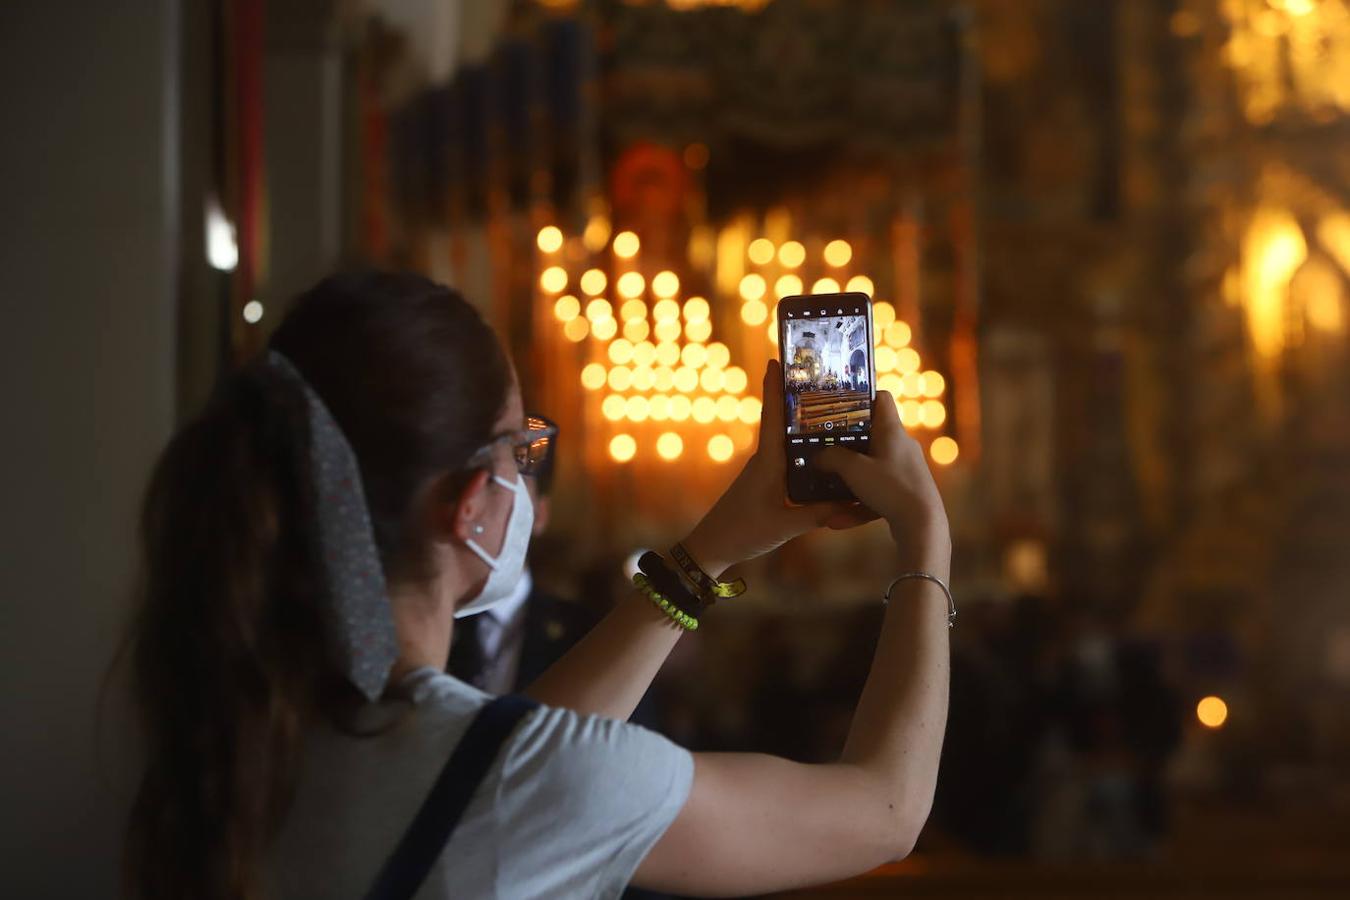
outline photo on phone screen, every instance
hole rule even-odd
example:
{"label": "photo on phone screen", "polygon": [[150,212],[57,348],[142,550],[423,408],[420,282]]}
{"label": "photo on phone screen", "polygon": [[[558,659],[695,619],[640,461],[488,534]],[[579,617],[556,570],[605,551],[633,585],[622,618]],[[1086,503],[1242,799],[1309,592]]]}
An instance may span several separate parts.
{"label": "photo on phone screen", "polygon": [[780,346],[784,384],[786,447],[788,455],[788,495],[795,503],[853,498],[836,476],[815,470],[813,456],[827,447],[837,445],[865,453],[870,439],[874,375],[870,300],[862,294],[837,294],[786,298],[779,304]]}

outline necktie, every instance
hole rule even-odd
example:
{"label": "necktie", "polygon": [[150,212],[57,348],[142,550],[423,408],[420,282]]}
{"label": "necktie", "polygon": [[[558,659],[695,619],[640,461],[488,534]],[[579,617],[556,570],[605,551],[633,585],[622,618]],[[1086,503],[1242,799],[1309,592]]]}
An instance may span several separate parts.
{"label": "necktie", "polygon": [[447,671],[454,677],[480,688],[484,686],[487,664],[479,631],[480,620],[483,614],[469,616],[456,621]]}

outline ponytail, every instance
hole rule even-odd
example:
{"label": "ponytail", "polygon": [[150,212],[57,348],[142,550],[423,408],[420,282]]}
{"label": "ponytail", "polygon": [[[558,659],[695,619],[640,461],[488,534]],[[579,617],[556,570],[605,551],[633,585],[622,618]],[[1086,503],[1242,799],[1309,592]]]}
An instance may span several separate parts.
{"label": "ponytail", "polygon": [[174,437],[152,476],[140,528],[145,562],[141,610],[133,632],[133,677],[148,741],[147,770],[133,808],[127,852],[128,893],[143,898],[247,898],[260,896],[258,860],[276,831],[294,790],[302,733],[326,689],[322,597],[302,519],[304,480],[300,468],[304,397],[263,366],[252,366],[227,379],[203,414]]}

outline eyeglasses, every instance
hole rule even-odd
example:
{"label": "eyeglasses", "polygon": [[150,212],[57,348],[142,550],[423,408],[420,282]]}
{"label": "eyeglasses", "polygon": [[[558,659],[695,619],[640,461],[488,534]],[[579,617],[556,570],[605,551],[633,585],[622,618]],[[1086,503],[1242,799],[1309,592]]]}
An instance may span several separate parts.
{"label": "eyeglasses", "polygon": [[526,428],[509,431],[496,436],[472,454],[468,462],[470,466],[481,463],[490,457],[497,444],[506,443],[511,447],[519,473],[525,476],[536,476],[549,465],[559,429],[555,423],[544,417],[532,414],[526,416]]}

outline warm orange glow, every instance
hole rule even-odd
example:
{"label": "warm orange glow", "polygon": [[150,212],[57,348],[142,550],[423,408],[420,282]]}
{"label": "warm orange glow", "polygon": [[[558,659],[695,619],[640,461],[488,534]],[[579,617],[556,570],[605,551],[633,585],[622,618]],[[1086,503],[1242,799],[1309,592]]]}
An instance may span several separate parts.
{"label": "warm orange glow", "polygon": [[650,418],[654,421],[662,421],[669,418],[671,398],[664,394],[656,394],[651,397],[650,404]]}
{"label": "warm orange glow", "polygon": [[751,241],[747,250],[747,255],[752,262],[758,265],[765,265],[773,260],[775,253],[775,248],[772,242],[765,238],[759,238]]}
{"label": "warm orange glow", "polygon": [[[594,337],[599,340],[605,341],[614,337],[617,331],[617,321],[611,317],[609,318],[601,319],[594,322],[591,327],[591,332]],[[573,321],[586,321],[579,318]]]}
{"label": "warm orange glow", "polygon": [[723,371],[719,368],[708,367],[703,370],[700,376],[700,384],[704,390],[710,393],[718,393],[723,389],[725,381]]}
{"label": "warm orange glow", "polygon": [[712,422],[716,417],[716,403],[711,397],[704,395],[700,395],[693,401],[692,412],[692,416],[695,421],[702,424],[706,424]]}
{"label": "warm orange glow", "polygon": [[698,371],[688,366],[681,366],[675,370],[674,377],[674,383],[675,389],[685,394],[691,393],[697,388],[698,382]]}
{"label": "warm orange glow", "polygon": [[669,391],[673,389],[674,385],[674,370],[668,366],[662,365],[654,369],[653,387],[659,391]]}
{"label": "warm orange glow", "polygon": [[919,355],[916,351],[911,348],[906,347],[897,352],[897,370],[900,374],[905,375],[915,372],[920,368],[921,362]]}
{"label": "warm orange glow", "polygon": [[[898,397],[902,395],[903,387],[902,377],[894,373],[887,373],[878,377],[877,382],[877,388],[888,392],[894,397]],[[878,354],[884,348],[878,348]]]}
{"label": "warm orange glow", "polygon": [[601,407],[602,413],[606,419],[613,421],[618,421],[624,417],[626,410],[626,404],[625,400],[622,396],[615,394],[610,394],[605,397]]}
{"label": "warm orange glow", "polygon": [[632,386],[634,390],[641,391],[650,391],[654,386],[655,377],[653,368],[645,366],[637,366],[635,365],[633,369],[633,377]]}
{"label": "warm orange glow", "polygon": [[685,329],[685,336],[689,341],[700,342],[706,341],[710,337],[712,329],[711,323],[706,320],[691,321],[686,324]]}
{"label": "warm orange glow", "polygon": [[680,287],[680,282],[678,277],[673,271],[663,270],[653,277],[651,284],[652,291],[657,297],[668,298],[673,297],[678,294]]}
{"label": "warm orange glow", "polygon": [[685,345],[681,353],[681,359],[685,365],[694,369],[702,367],[707,360],[707,350],[706,346],[700,343],[690,343]]}
{"label": "warm orange glow", "polygon": [[1228,707],[1225,701],[1217,696],[1212,695],[1202,698],[1196,705],[1196,715],[1201,724],[1212,729],[1218,729],[1224,725],[1228,717]]}
{"label": "warm orange glow", "polygon": [[762,408],[762,402],[756,397],[744,397],[739,402],[739,408],[738,412],[740,420],[744,423],[753,425],[759,422]]}
{"label": "warm orange glow", "polygon": [[743,300],[748,301],[761,299],[767,291],[767,285],[763,276],[758,273],[749,273],[742,278],[739,285],[739,293]]}
{"label": "warm orange glow", "polygon": [[924,396],[925,381],[923,375],[916,371],[911,371],[903,376],[902,381],[903,386],[902,391],[906,396],[915,397],[920,397]]}
{"label": "warm orange glow", "polygon": [[903,425],[907,427],[915,427],[921,424],[922,420],[922,408],[919,401],[911,399],[901,401],[897,401],[900,418]]}
{"label": "warm orange glow", "polygon": [[804,246],[799,242],[794,240],[785,242],[779,249],[778,254],[779,262],[784,266],[790,268],[796,268],[804,262],[806,254]]}
{"label": "warm orange glow", "polygon": [[608,374],[608,384],[611,389],[617,391],[626,391],[632,386],[632,370],[626,366],[620,365],[612,367]]}
{"label": "warm orange glow", "polygon": [[590,330],[590,326],[587,320],[580,316],[576,316],[567,322],[564,327],[564,334],[567,339],[573,342],[580,342],[586,338]]}
{"label": "warm orange glow", "polygon": [[594,323],[604,319],[608,319],[612,317],[612,308],[610,303],[604,298],[596,298],[588,302],[586,306],[586,318]]}
{"label": "warm orange glow", "polygon": [[939,397],[943,394],[945,387],[945,378],[939,373],[931,370],[923,373],[923,394],[928,397],[935,398]]}
{"label": "warm orange glow", "polygon": [[653,318],[659,323],[665,321],[678,319],[680,315],[681,309],[680,305],[677,301],[670,299],[664,299],[659,301],[653,306],[652,311]]}
{"label": "warm orange glow", "polygon": [[559,266],[550,266],[541,273],[539,283],[542,290],[548,293],[557,294],[567,287],[568,277],[566,270]]}
{"label": "warm orange glow", "polygon": [[707,365],[719,369],[724,368],[729,364],[730,358],[730,352],[726,345],[720,342],[713,342],[707,346]]}
{"label": "warm orange glow", "polygon": [[725,434],[717,434],[710,438],[707,445],[707,451],[710,458],[714,461],[720,463],[730,460],[734,453],[734,445],[731,438]]}
{"label": "warm orange glow", "polygon": [[708,302],[704,297],[695,296],[689,298],[683,305],[682,311],[684,319],[688,322],[703,321],[708,319],[710,315],[710,307]]}
{"label": "warm orange glow", "polygon": [[834,267],[840,267],[845,265],[852,259],[853,251],[848,242],[841,239],[836,239],[828,243],[824,249],[824,259],[827,264]]}
{"label": "warm orange glow", "polygon": [[611,231],[611,225],[609,219],[603,215],[594,215],[588,221],[583,233],[583,243],[586,249],[592,252],[598,252],[603,249],[608,241]]}
{"label": "warm orange glow", "polygon": [[755,326],[763,324],[768,315],[768,308],[761,300],[752,300],[743,304],[740,314],[743,322],[750,326]]}
{"label": "warm orange glow", "polygon": [[778,342],[778,329],[776,317],[772,317],[766,329],[766,335],[769,341],[772,345],[777,346]]}
{"label": "warm orange glow", "polygon": [[637,235],[630,231],[622,231],[615,236],[613,243],[614,254],[622,258],[631,258],[636,255],[640,248],[640,242]]}
{"label": "warm orange glow", "polygon": [[739,412],[739,402],[736,397],[729,395],[724,395],[716,399],[716,415],[719,420],[726,422],[732,422],[737,420]]}
{"label": "warm orange glow", "polygon": [[886,344],[897,349],[905,347],[909,344],[912,338],[912,331],[906,323],[896,320],[884,329],[884,339]]}
{"label": "warm orange glow", "polygon": [[1306,242],[1296,220],[1285,210],[1267,206],[1257,210],[1252,217],[1243,244],[1243,267],[1244,297],[1249,331],[1253,349],[1261,358],[1274,359],[1283,351],[1286,339],[1285,322],[1289,282],[1308,254]]}
{"label": "warm orange glow", "polygon": [[724,385],[724,389],[730,393],[735,394],[740,394],[745,390],[748,384],[748,377],[746,372],[741,368],[737,366],[730,366],[725,369],[724,374],[725,378]]}
{"label": "warm orange glow", "polygon": [[941,401],[929,399],[922,402],[920,412],[920,421],[926,428],[938,428],[946,421],[946,410]]}
{"label": "warm orange glow", "polygon": [[619,295],[628,298],[634,298],[641,295],[645,286],[645,281],[642,275],[634,270],[625,273],[618,278],[616,285]]}
{"label": "warm orange glow", "polygon": [[656,361],[657,354],[655,346],[648,341],[643,340],[636,343],[634,347],[633,360],[636,365],[645,366],[652,366]]}
{"label": "warm orange glow", "polygon": [[641,299],[632,299],[624,302],[620,309],[620,316],[625,322],[637,319],[645,319],[647,312],[647,306]]}
{"label": "warm orange glow", "polygon": [[1343,212],[1334,212],[1321,218],[1317,226],[1317,236],[1323,247],[1333,258],[1346,276],[1350,276],[1350,214]]}
{"label": "warm orange glow", "polygon": [[856,275],[849,279],[845,287],[846,291],[863,293],[871,297],[874,291],[874,285],[871,279],[864,275]]}
{"label": "warm orange glow", "polygon": [[546,253],[554,253],[562,247],[563,241],[563,234],[559,228],[551,224],[540,229],[538,233],[536,242],[539,249]]}
{"label": "warm orange glow", "polygon": [[658,341],[663,342],[667,342],[674,341],[679,338],[682,330],[678,319],[666,319],[659,320],[653,330],[653,334]]}
{"label": "warm orange glow", "polygon": [[630,434],[622,433],[614,436],[609,443],[609,453],[614,460],[621,463],[628,462],[634,457],[637,447],[636,441]]}
{"label": "warm orange glow", "polygon": [[580,312],[580,304],[577,298],[571,295],[565,295],[558,298],[554,305],[554,314],[557,319],[564,322],[568,322],[577,317]]}
{"label": "warm orange glow", "polygon": [[885,345],[881,345],[876,348],[874,352],[874,362],[877,373],[888,373],[893,371],[896,365],[896,351],[890,347]]}
{"label": "warm orange glow", "polygon": [[609,344],[607,353],[610,360],[616,364],[627,364],[632,360],[634,347],[632,343],[628,340],[620,337]]}
{"label": "warm orange glow", "polygon": [[657,453],[663,459],[669,461],[677,459],[683,451],[683,441],[679,434],[672,432],[665,432],[657,439]]}
{"label": "warm orange glow", "polygon": [[644,341],[650,334],[650,326],[645,319],[632,319],[625,322],[623,329],[623,333],[625,338],[635,343]]}
{"label": "warm orange glow", "polygon": [[886,301],[880,301],[873,304],[873,311],[874,329],[884,331],[896,318],[896,313],[893,305]]}
{"label": "warm orange glow", "polygon": [[794,274],[785,274],[777,279],[774,285],[774,293],[776,297],[780,299],[784,297],[798,295],[802,294],[804,287],[802,279],[798,276]]}
{"label": "warm orange glow", "polygon": [[691,416],[692,404],[690,398],[682,393],[671,397],[670,401],[669,418],[673,421],[685,421]]}
{"label": "warm orange glow", "polygon": [[934,462],[940,465],[949,465],[955,461],[959,454],[959,448],[955,440],[947,436],[940,436],[934,440],[930,447],[930,456]]}
{"label": "warm orange glow", "polygon": [[696,142],[687,145],[683,150],[682,158],[686,166],[694,170],[700,170],[707,166],[709,155],[709,150],[705,144]]}
{"label": "warm orange glow", "polygon": [[659,365],[663,366],[672,367],[676,365],[680,358],[680,346],[672,341],[664,341],[656,345],[656,359]]}
{"label": "warm orange glow", "polygon": [[581,382],[584,388],[591,390],[597,390],[605,385],[607,378],[607,369],[602,363],[590,363],[583,368],[581,374]]}
{"label": "warm orange glow", "polygon": [[586,294],[593,296],[603,293],[608,283],[605,273],[599,269],[593,268],[582,274],[579,285]]}
{"label": "warm orange glow", "polygon": [[650,401],[644,396],[639,395],[629,396],[626,402],[626,414],[628,419],[635,422],[645,421],[649,414],[650,410]]}
{"label": "warm orange glow", "polygon": [[819,294],[839,293],[840,285],[834,278],[829,277],[825,277],[817,280],[812,286],[811,291],[812,295]]}

